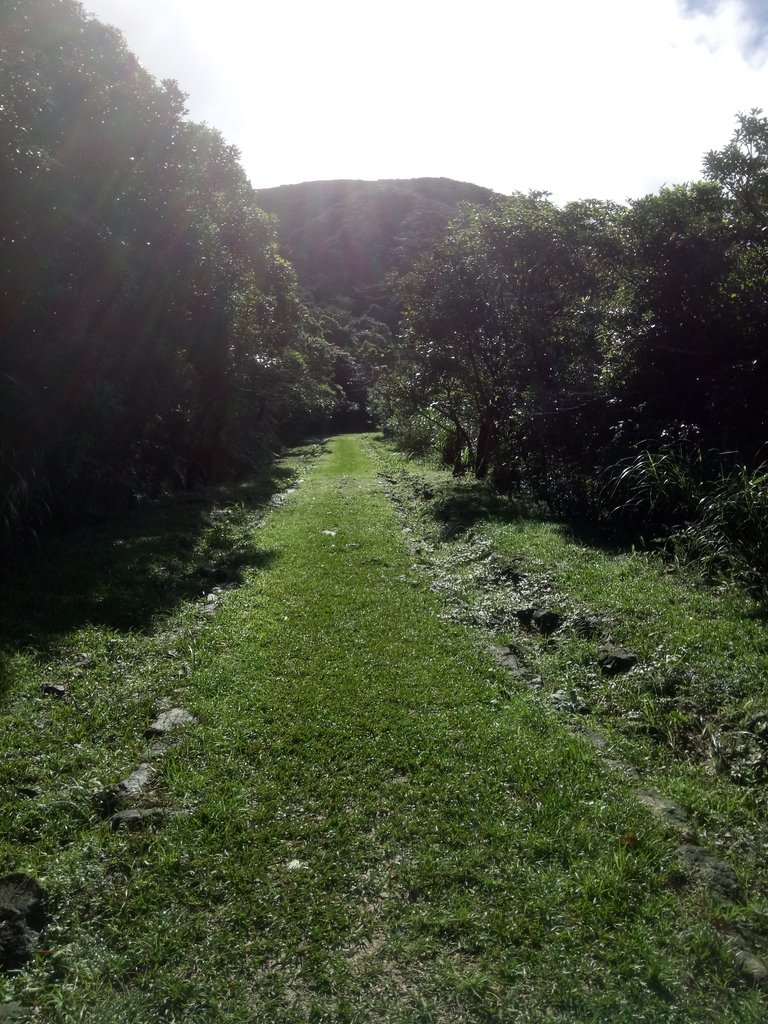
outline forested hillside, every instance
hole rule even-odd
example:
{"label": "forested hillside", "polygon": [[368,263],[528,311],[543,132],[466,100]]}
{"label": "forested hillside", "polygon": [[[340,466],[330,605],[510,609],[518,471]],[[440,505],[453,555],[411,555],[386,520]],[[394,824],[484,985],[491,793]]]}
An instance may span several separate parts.
{"label": "forested hillside", "polygon": [[258,190],[255,197],[262,208],[277,217],[276,229],[282,248],[296,269],[303,300],[311,310],[314,323],[332,354],[332,384],[335,400],[330,420],[334,427],[358,429],[378,422],[370,404],[376,383],[394,368],[402,303],[400,289],[404,274],[436,245],[463,203],[488,204],[494,193],[481,187],[448,179],[419,179],[366,181],[318,181]]}
{"label": "forested hillside", "polygon": [[414,260],[432,248],[456,214],[459,202],[487,204],[494,194],[486,188],[442,178],[366,181],[319,181],[257,190],[257,199],[262,208],[278,216],[278,234],[299,274],[300,281],[318,303],[333,303],[347,307],[359,315],[366,314],[385,321],[393,329],[398,323],[398,304],[387,275],[409,268]]}
{"label": "forested hillside", "polygon": [[[73,0],[11,0],[0,13],[1,122],[4,188],[0,200],[0,387],[0,526],[6,537],[29,536],[54,521],[80,521],[170,487],[214,480],[252,467],[283,442],[313,429],[368,424],[367,390],[390,355],[398,305],[385,284],[385,275],[434,243],[462,199],[486,200],[487,190],[442,180],[407,183],[322,183],[254,193],[239,163],[237,151],[214,129],[187,119],[184,94],[174,81],[156,82],[130,53],[120,33],[92,18]],[[301,267],[304,298],[284,252],[287,248]],[[280,213],[284,245],[280,246],[274,219],[261,208]]]}

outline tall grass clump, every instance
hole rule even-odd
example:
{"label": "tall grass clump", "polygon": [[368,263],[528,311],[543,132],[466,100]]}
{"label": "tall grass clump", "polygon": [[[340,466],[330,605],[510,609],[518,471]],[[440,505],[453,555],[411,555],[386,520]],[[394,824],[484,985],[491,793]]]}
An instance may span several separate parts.
{"label": "tall grass clump", "polygon": [[697,561],[712,575],[732,575],[764,602],[768,600],[768,463],[764,463],[752,471],[741,465],[722,473],[709,492],[700,499],[697,517],[677,533],[677,546],[690,559]]}
{"label": "tall grass clump", "polygon": [[677,442],[642,450],[615,468],[609,491],[612,499],[612,515],[629,521],[637,529],[643,524],[653,528],[654,539],[683,561],[696,564],[710,577],[731,576],[764,601],[768,599],[768,462],[751,469],[742,463],[725,463],[732,454],[704,451],[693,444]]}
{"label": "tall grass clump", "polygon": [[50,490],[44,475],[35,459],[30,459],[25,463],[19,458],[15,450],[6,446],[0,446],[0,547],[14,540],[36,538],[50,516]]}
{"label": "tall grass clump", "polygon": [[449,443],[448,439],[449,431],[440,420],[421,411],[406,413],[389,411],[389,415],[379,416],[383,435],[392,440],[401,451],[410,457],[426,457],[438,452],[444,453]]}
{"label": "tall grass clump", "polygon": [[607,495],[608,502],[612,516],[638,524],[650,525],[657,531],[672,530],[675,525],[695,518],[701,500],[706,492],[704,454],[697,446],[681,441],[645,448],[611,469]]}

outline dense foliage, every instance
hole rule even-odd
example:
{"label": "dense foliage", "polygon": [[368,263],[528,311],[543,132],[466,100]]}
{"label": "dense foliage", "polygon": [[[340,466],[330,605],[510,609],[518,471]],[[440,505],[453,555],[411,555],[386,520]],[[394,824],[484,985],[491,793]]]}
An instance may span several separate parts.
{"label": "dense foliage", "polygon": [[[563,511],[603,515],[617,507],[655,527],[719,537],[760,536],[768,505],[763,460],[768,436],[768,356],[765,345],[768,279],[768,120],[757,110],[739,117],[736,135],[724,149],[706,155],[704,181],[662,190],[623,207],[594,201],[555,206],[545,194],[513,195],[483,207],[466,206],[438,245],[407,277],[398,362],[377,384],[377,403],[391,430],[413,448],[439,447],[456,471],[491,476],[503,486],[526,487]],[[764,561],[760,573],[768,571],[764,548],[748,552],[745,561]],[[713,516],[728,505],[730,522],[713,529]],[[606,468],[617,465],[614,481],[607,486]]]}
{"label": "dense foliage", "polygon": [[334,354],[300,302],[294,271],[280,255],[271,218],[259,208],[233,148],[215,130],[185,119],[185,98],[173,81],[157,83],[126,48],[120,33],[87,16],[74,0],[9,0],[0,13],[2,192],[0,196],[0,388],[0,502],[5,529],[32,528],[51,512],[80,515],[176,481],[208,480],[252,463],[288,431],[301,429],[330,413],[338,396],[332,382]]}
{"label": "dense foliage", "polygon": [[768,363],[764,341],[768,314],[768,121],[759,110],[740,116],[731,142],[705,157],[703,181],[659,191],[623,206],[591,200],[558,207],[542,192],[501,197],[479,187],[443,179],[367,182],[315,182],[253,192],[232,148],[214,129],[187,120],[184,95],[173,81],[157,83],[128,51],[119,32],[89,17],[75,0],[9,0],[0,11],[0,170],[0,533],[33,532],[48,518],[80,518],[170,486],[210,480],[251,467],[284,440],[321,427],[358,428],[379,421],[411,449],[438,449],[453,469],[543,497],[558,510],[600,516],[616,509],[714,563],[738,564],[754,586],[768,576],[765,548]]}

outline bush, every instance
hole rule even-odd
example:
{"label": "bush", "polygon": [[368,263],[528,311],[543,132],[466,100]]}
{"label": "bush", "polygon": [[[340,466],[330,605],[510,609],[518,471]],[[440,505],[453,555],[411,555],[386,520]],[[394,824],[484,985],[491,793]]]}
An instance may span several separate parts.
{"label": "bush", "polygon": [[382,429],[384,435],[392,439],[400,450],[411,457],[423,457],[442,449],[444,442],[446,431],[432,419],[417,413],[412,415],[391,415],[384,423]]}
{"label": "bush", "polygon": [[21,460],[13,449],[0,447],[0,546],[11,539],[26,538],[36,539],[50,516],[50,492],[45,478],[36,459],[27,457]]}
{"label": "bush", "polygon": [[768,600],[768,462],[751,471],[741,465],[720,476],[709,493],[700,499],[697,517],[675,535],[676,544],[686,557],[699,563],[710,575],[726,574],[734,576],[762,601]]}
{"label": "bush", "polygon": [[763,601],[768,600],[768,462],[751,469],[743,464],[725,465],[726,454],[702,450],[688,441],[657,446],[655,451],[645,449],[615,468],[609,493],[614,501],[613,515],[630,520],[637,527],[642,522],[652,525],[659,535],[655,539],[664,543],[681,560],[697,564],[710,576],[732,576]]}
{"label": "bush", "polygon": [[704,477],[706,473],[704,452],[693,443],[682,441],[657,444],[654,450],[646,448],[612,468],[605,499],[613,516],[638,524],[646,523],[659,530],[671,530],[677,525],[695,518],[705,491]]}

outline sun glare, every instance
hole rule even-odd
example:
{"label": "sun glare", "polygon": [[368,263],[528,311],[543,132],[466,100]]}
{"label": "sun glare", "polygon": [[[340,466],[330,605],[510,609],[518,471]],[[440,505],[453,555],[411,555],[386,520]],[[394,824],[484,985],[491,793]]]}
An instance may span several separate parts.
{"label": "sun glare", "polygon": [[124,30],[129,44],[157,77],[175,77],[190,95],[191,116],[215,125],[240,148],[247,171],[256,187],[318,178],[440,175],[474,181],[502,191],[548,189],[560,200],[590,195],[620,199],[699,174],[701,154],[729,134],[735,112],[763,104],[766,90],[758,68],[741,54],[744,30],[735,5],[726,3],[713,16],[682,17],[678,0],[649,0],[641,6],[606,0],[542,0],[538,4],[477,2],[360,4],[341,0],[257,4],[225,0],[216,3],[138,0],[93,0],[86,6]]}

